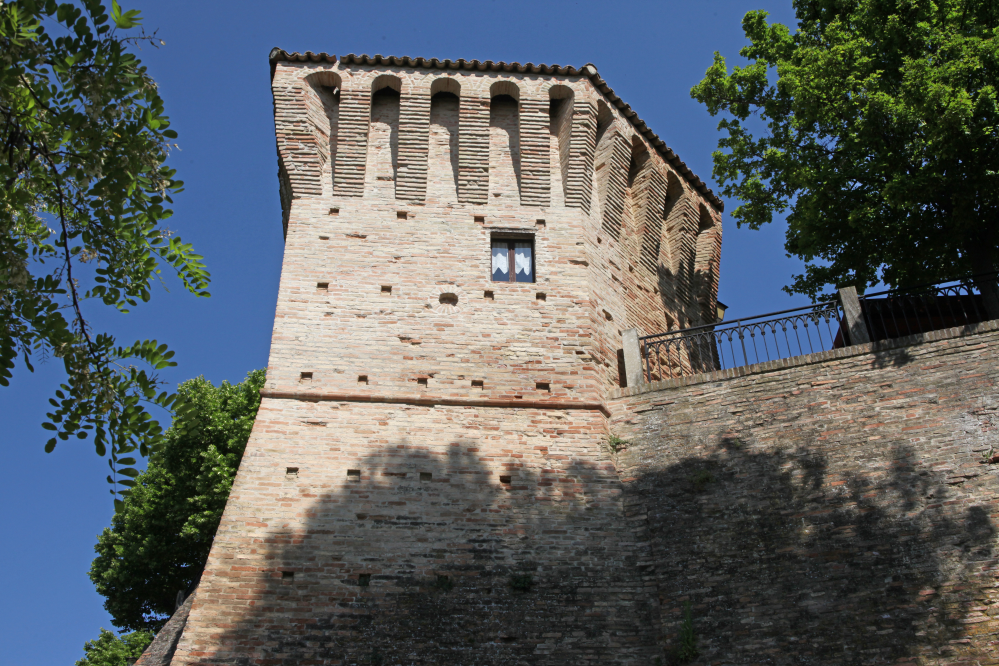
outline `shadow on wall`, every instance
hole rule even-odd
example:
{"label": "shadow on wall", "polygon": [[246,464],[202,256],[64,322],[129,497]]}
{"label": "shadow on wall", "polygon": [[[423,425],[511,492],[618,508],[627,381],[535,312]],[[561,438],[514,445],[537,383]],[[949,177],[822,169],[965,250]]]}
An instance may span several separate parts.
{"label": "shadow on wall", "polygon": [[831,460],[804,442],[771,452],[752,452],[749,443],[730,433],[713,451],[701,441],[687,443],[705,452],[629,482],[627,493],[642,496],[647,509],[667,654],[679,648],[684,605],[690,601],[701,663],[838,664],[875,664],[946,661],[965,656],[996,664],[994,639],[974,636],[993,629],[986,614],[994,607],[995,535],[989,507],[977,505],[955,487],[974,480],[950,477],[921,465],[911,450],[902,446],[860,462],[861,473],[835,473],[844,459]]}
{"label": "shadow on wall", "polygon": [[[675,274],[667,267],[660,263],[657,268],[657,281],[660,299],[666,313],[666,320],[670,330],[678,328],[687,328],[714,323],[709,317],[709,311],[702,302],[697,302],[693,296],[687,294],[678,283],[680,274],[690,276],[684,284],[693,285],[686,290],[694,294],[707,292],[707,287],[714,281],[710,271],[695,270],[691,264],[680,260],[678,270]],[[674,320],[670,313],[675,313],[679,319],[679,323]],[[650,331],[642,334],[662,333],[668,331]]]}
{"label": "shadow on wall", "polygon": [[[447,455],[403,443],[375,451],[358,463],[336,491],[317,493],[305,466],[287,484],[287,497],[299,499],[304,521],[268,534],[267,568],[240,575],[240,591],[253,601],[243,617],[226,617],[218,654],[187,663],[216,664],[565,664],[574,655],[598,658],[601,663],[652,664],[661,653],[654,647],[658,614],[652,594],[644,591],[639,564],[643,554],[629,522],[623,518],[621,485],[608,456],[604,464],[566,460],[530,470],[521,456],[511,456],[503,472],[486,465],[474,440],[453,442]],[[235,575],[221,570],[215,580]]]}

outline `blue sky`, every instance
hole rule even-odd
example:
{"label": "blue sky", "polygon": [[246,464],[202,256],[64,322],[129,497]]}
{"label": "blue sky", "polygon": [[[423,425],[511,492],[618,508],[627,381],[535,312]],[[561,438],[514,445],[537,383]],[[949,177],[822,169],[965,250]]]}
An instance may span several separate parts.
{"label": "blue sky", "polygon": [[[717,121],[688,96],[719,49],[732,63],[744,42],[740,20],[747,10],[767,9],[775,21],[794,22],[790,0],[702,0],[698,2],[357,2],[122,2],[124,9],[140,8],[147,30],[156,29],[166,45],[156,50],[145,46],[140,55],[159,84],[181,148],[171,160],[188,187],[177,199],[170,227],[205,256],[213,277],[211,299],[196,299],[169,283],[155,291],[151,302],[126,315],[91,310],[94,324],[114,330],[122,342],[155,337],[175,350],[179,366],[162,375],[173,383],[202,374],[214,382],[240,380],[249,370],[266,366],[283,246],[267,56],[271,47],[298,50],[581,65],[592,61],[608,82],[711,188],[711,154],[718,142]],[[107,468],[88,442],[64,442],[50,455],[42,451],[47,437],[40,425],[60,376],[56,365],[39,363],[34,374],[17,369],[10,388],[0,389],[0,419],[7,480],[0,486],[1,570],[6,573],[0,615],[0,664],[68,666],[82,656],[82,644],[111,623],[87,575],[96,535],[109,523],[113,509],[104,479]],[[779,291],[801,264],[783,255],[783,229],[778,223],[763,231],[738,230],[725,215],[720,298],[730,306],[729,317],[767,312],[807,302]]]}

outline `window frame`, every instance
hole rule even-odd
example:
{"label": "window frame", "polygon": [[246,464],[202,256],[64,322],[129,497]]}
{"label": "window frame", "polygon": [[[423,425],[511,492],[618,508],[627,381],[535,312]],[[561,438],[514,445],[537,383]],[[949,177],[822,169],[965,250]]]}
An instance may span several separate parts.
{"label": "window frame", "polygon": [[[489,254],[489,277],[491,283],[528,284],[533,284],[537,282],[536,235],[531,233],[494,233],[490,235]],[[517,242],[526,242],[530,244],[531,254],[531,281],[517,281],[516,276],[516,266],[515,251]],[[508,280],[497,280],[493,277],[492,262],[492,250],[499,241],[507,244],[508,264]]]}

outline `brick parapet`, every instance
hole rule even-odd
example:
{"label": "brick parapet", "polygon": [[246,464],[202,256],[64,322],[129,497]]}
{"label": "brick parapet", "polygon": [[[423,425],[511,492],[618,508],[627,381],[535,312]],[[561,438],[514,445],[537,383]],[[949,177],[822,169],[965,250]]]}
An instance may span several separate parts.
{"label": "brick parapet", "polygon": [[764,653],[769,664],[897,663],[935,665],[999,663],[999,552],[996,545],[999,489],[999,322],[986,322],[967,329],[953,329],[766,364],[734,372],[621,391],[611,402],[610,431],[622,440],[616,458],[629,506],[645,516],[658,597],[661,601],[661,644],[668,653],[677,649],[687,603],[703,662],[756,663]]}
{"label": "brick parapet", "polygon": [[636,387],[619,388],[609,392],[608,400],[628,398],[665,390],[768,373],[864,355],[880,353],[926,343],[967,337],[999,330],[999,319],[969,325],[926,332],[893,339],[843,347],[836,349],[717,371],[689,375],[651,383],[643,383]]}
{"label": "brick parapet", "polygon": [[594,90],[604,96],[657,153],[663,160],[684,177],[697,192],[705,197],[718,213],[724,210],[724,204],[654,132],[640,119],[635,111],[619,97],[600,76],[594,65],[588,64],[579,69],[569,66],[510,63],[459,59],[459,61],[389,56],[346,55],[342,60],[331,54],[307,52],[303,53],[291,53],[275,48],[270,53],[271,74],[273,79],[277,67],[282,63],[308,63],[326,69],[341,61],[350,64],[373,65],[380,67],[423,68],[434,70],[510,73],[514,76],[536,74],[573,77],[581,75],[587,77]]}

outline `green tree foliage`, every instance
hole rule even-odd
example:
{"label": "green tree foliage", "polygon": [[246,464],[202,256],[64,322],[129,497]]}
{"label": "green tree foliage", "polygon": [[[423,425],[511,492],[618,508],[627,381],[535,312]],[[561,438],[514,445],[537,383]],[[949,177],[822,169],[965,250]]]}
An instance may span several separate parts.
{"label": "green tree foliage", "polygon": [[190,408],[167,431],[163,447],[151,456],[147,470],[136,477],[137,482],[113,517],[112,526],[99,535],[95,550],[98,554],[91,566],[90,576],[100,594],[107,598],[104,606],[120,629],[157,631],[174,610],[177,592],[186,589],[199,575],[205,563],[260,403],[259,391],[265,380],[264,370],[256,370],[237,386],[224,382],[217,388],[201,377],[182,383],[177,392]]}
{"label": "green tree foliage", "polygon": [[140,20],[136,10],[123,12],[114,1],[109,13],[99,0],[59,3],[52,0],[20,0],[0,4],[0,385],[7,386],[17,363],[32,371],[32,357],[61,359],[66,379],[50,402],[54,408],[43,426],[54,433],[45,450],[51,451],[59,440],[93,438],[98,455],[108,455],[112,471],[109,482],[129,487],[135,474],[133,451],[145,456],[162,441],[163,431],[145,407],[178,408],[175,396],[162,390],[155,371],[174,365],[171,352],[153,339],[119,346],[112,334],[93,330],[84,316],[85,305],[97,304],[123,312],[150,298],[151,283],[167,266],[191,293],[206,297],[209,276],[199,256],[163,225],[173,212],[167,206],[183,185],[165,163],[175,132],[171,130],[155,83],[128,47],[153,38],[142,33],[132,35]]}
{"label": "green tree foliage", "polygon": [[111,632],[101,628],[99,638],[94,641],[87,641],[84,645],[85,657],[75,662],[75,666],[127,666],[133,660],[138,658],[152,641],[154,637],[152,633],[145,631],[136,631],[119,637]]}
{"label": "green tree foliage", "polygon": [[742,21],[749,44],[739,53],[752,62],[729,73],[724,59],[718,52],[704,79],[690,93],[713,114],[725,113],[718,129],[727,131],[714,155],[714,174],[724,194],[742,200],[732,216],[754,229],[771,221],[774,214],[788,211],[787,252],[806,260],[806,270],[785,290],[817,296],[827,285],[854,284],[862,289],[880,281],[900,287],[964,274],[994,271],[999,260],[999,3],[994,0],[794,0],[798,30],[766,21],[766,11],[750,11]]}

